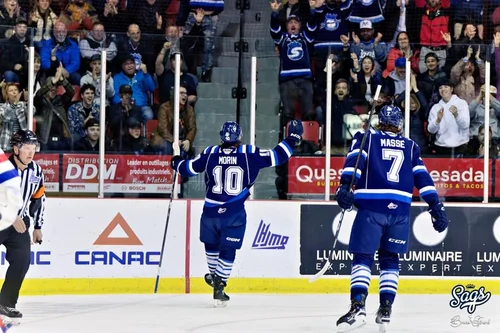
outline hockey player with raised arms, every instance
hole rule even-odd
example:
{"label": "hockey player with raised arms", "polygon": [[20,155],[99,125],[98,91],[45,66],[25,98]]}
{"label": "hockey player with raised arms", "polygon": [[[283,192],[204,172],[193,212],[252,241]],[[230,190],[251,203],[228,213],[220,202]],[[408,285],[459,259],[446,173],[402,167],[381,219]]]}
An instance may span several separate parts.
{"label": "hockey player with raised arms", "polygon": [[[364,130],[356,133],[345,162],[337,194],[337,202],[342,209],[349,210],[354,205],[358,210],[352,228],[349,244],[349,252],[353,254],[350,288],[351,309],[337,321],[338,332],[348,332],[363,326],[366,322],[365,302],[368,294],[374,255],[377,250],[380,270],[379,291],[380,305],[377,313],[376,320],[381,332],[385,332],[390,319],[393,304],[397,291],[399,276],[399,255],[408,252],[410,224],[410,208],[414,186],[418,189],[421,196],[429,206],[429,212],[432,217],[434,230],[442,233],[448,226],[448,218],[443,205],[440,201],[432,180],[420,156],[420,148],[415,142],[401,135],[403,120],[402,111],[396,106],[384,106],[379,113],[379,124],[377,129],[369,129],[364,146],[361,146]],[[355,192],[349,187],[354,176]],[[361,153],[358,168],[355,169],[357,157]]]}
{"label": "hockey player with raised arms", "polygon": [[236,122],[229,121],[224,123],[220,132],[221,144],[208,147],[201,153],[191,160],[184,160],[179,156],[173,156],[171,164],[172,168],[184,176],[193,176],[205,172],[206,196],[200,223],[200,241],[204,243],[209,272],[205,276],[205,280],[213,289],[214,306],[221,307],[226,305],[230,298],[224,291],[232,269],[237,250],[242,247],[246,226],[246,213],[244,204],[257,177],[260,170],[267,167],[273,167],[287,162],[292,155],[296,145],[301,139],[303,129],[301,121],[292,120],[289,124],[288,129],[289,135],[273,149],[261,149],[256,146],[241,144],[242,130]]}

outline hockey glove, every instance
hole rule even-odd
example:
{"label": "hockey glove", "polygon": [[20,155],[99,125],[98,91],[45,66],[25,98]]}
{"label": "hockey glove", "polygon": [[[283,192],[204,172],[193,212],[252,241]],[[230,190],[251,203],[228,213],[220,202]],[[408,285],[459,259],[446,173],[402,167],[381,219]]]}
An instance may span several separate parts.
{"label": "hockey glove", "polygon": [[177,170],[178,167],[181,161],[183,160],[181,156],[177,155],[174,155],[171,160],[170,165],[172,169]]}
{"label": "hockey glove", "polygon": [[432,217],[434,229],[440,233],[447,229],[449,222],[445,209],[442,203],[439,202],[431,207],[430,207],[428,211]]}
{"label": "hockey glove", "polygon": [[299,120],[291,120],[288,127],[288,134],[289,136],[294,138],[298,143],[302,138],[303,130],[303,126],[301,121]]}
{"label": "hockey glove", "polygon": [[337,190],[336,194],[337,198],[338,205],[343,209],[348,210],[352,209],[352,208],[354,201],[354,194],[350,188],[348,184],[342,184]]}

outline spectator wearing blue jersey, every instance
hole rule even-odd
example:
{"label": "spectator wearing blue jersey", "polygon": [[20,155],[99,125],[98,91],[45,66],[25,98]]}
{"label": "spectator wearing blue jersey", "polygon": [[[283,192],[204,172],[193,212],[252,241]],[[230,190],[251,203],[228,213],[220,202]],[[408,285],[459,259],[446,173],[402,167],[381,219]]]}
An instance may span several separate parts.
{"label": "spectator wearing blue jersey", "polygon": [[214,306],[225,306],[230,299],[224,291],[231,273],[237,250],[242,247],[246,226],[246,213],[244,204],[261,169],[280,165],[288,161],[292,155],[297,144],[301,139],[303,128],[301,122],[294,120],[289,125],[289,135],[273,149],[261,149],[254,146],[242,144],[242,131],[239,124],[231,121],[224,123],[220,132],[221,144],[207,147],[192,160],[184,160],[179,154],[179,148],[173,147],[176,154],[172,159],[171,164],[172,168],[184,176],[190,177],[205,172],[206,193],[205,202],[200,223],[200,240],[204,243],[209,272],[205,276],[205,280],[213,289]]}
{"label": "spectator wearing blue jersey", "polygon": [[41,69],[46,70],[50,75],[54,75],[61,63],[63,68],[62,72],[63,76],[67,79],[74,85],[79,85],[80,83],[81,76],[79,72],[80,66],[80,51],[77,44],[67,36],[67,29],[63,22],[58,22],[54,25],[52,38],[48,40],[44,40],[40,50],[41,64]]}
{"label": "spectator wearing blue jersey", "polygon": [[351,12],[351,7],[353,3],[353,0],[345,0],[341,1],[337,0],[326,0],[321,6],[316,9],[318,18],[318,30],[316,34],[314,43],[315,59],[322,60],[321,66],[323,65],[328,54],[333,53],[341,53],[344,46],[343,40],[349,40],[349,23],[347,20]]}
{"label": "spectator wearing blue jersey", "polygon": [[[337,321],[338,332],[345,332],[353,330],[367,323],[365,304],[369,289],[375,252],[378,251],[380,273],[379,286],[379,307],[375,322],[385,330],[390,321],[392,307],[397,291],[399,276],[399,255],[408,252],[410,224],[410,209],[414,186],[418,189],[421,196],[429,206],[429,211],[434,229],[438,232],[443,232],[448,227],[448,219],[443,205],[440,201],[432,180],[420,156],[419,146],[412,140],[402,136],[403,115],[400,109],[394,106],[384,106],[379,113],[379,124],[377,129],[368,129],[368,133],[361,131],[356,134],[344,165],[337,194],[337,201],[340,207],[345,210],[352,209],[354,203],[358,210],[353,224],[349,242],[349,252],[353,254],[350,289],[351,309]],[[352,193],[351,184],[355,185],[356,190]],[[362,142],[365,134],[366,141]]]}
{"label": "spectator wearing blue jersey", "polygon": [[273,39],[280,52],[280,61],[279,86],[281,98],[283,105],[285,123],[294,118],[296,105],[300,102],[302,118],[304,120],[310,117],[313,110],[313,92],[312,79],[311,60],[309,52],[309,47],[314,40],[314,34],[316,30],[316,24],[315,17],[316,11],[314,7],[310,8],[311,14],[309,21],[302,30],[301,18],[290,14],[287,20],[287,32],[283,31],[278,18],[279,11],[281,4],[275,0],[270,4],[272,10],[270,28],[270,32]]}

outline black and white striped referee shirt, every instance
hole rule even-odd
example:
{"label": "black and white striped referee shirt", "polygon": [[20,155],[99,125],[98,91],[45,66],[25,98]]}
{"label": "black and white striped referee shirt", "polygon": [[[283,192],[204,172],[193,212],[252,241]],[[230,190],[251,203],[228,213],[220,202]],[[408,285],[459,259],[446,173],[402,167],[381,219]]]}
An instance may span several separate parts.
{"label": "black and white striped referee shirt", "polygon": [[33,224],[35,229],[41,229],[44,222],[45,202],[46,201],[43,170],[37,163],[33,161],[22,171],[18,169],[14,159],[13,153],[9,158],[9,159],[16,169],[21,177],[21,192],[23,201],[23,205],[18,214],[25,222],[27,216],[32,226]]}

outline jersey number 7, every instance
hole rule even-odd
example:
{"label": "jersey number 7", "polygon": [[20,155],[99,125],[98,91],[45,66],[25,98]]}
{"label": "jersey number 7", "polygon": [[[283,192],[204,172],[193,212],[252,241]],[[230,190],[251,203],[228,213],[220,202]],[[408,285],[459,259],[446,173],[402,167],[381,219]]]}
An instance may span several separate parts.
{"label": "jersey number 7", "polygon": [[401,150],[392,149],[384,148],[382,151],[382,160],[392,160],[392,164],[390,169],[387,173],[387,180],[393,182],[399,183],[399,173],[403,164],[404,160],[404,152]]}

